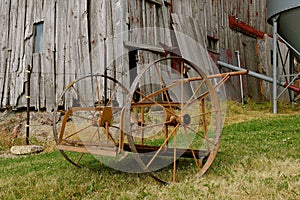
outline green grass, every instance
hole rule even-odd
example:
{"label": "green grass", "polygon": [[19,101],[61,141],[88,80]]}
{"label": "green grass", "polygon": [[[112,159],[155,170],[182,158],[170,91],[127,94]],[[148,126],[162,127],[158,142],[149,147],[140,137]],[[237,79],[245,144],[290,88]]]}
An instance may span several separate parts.
{"label": "green grass", "polygon": [[[43,154],[12,159],[0,159],[0,199],[296,199],[300,199],[300,115],[296,114],[284,115],[264,115],[260,118],[255,118],[259,110],[244,108],[248,113],[255,112],[255,116],[249,116],[252,120],[243,120],[239,123],[227,123],[223,130],[220,149],[214,162],[204,177],[200,178],[188,178],[182,182],[165,186],[161,185],[145,174],[131,174],[119,172],[102,165],[96,169],[76,168],[66,161],[58,151]],[[229,113],[228,118],[237,117]],[[187,177],[190,172],[186,170]],[[245,111],[240,113],[244,115]]]}

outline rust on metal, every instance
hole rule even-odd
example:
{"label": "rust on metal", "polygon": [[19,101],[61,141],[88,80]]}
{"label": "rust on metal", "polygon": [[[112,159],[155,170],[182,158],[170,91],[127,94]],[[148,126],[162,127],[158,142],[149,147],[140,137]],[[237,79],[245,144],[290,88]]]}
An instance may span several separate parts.
{"label": "rust on metal", "polygon": [[263,39],[265,34],[264,32],[260,31],[249,25],[244,22],[240,21],[236,18],[233,16],[229,15],[229,25],[231,29],[235,30],[244,34],[252,37],[257,38]]}
{"label": "rust on metal", "polygon": [[[167,183],[168,181],[151,171],[152,165],[161,157],[169,157],[173,162],[170,178],[172,183],[180,180],[177,159],[180,157],[191,158],[197,170],[197,175],[203,175],[209,168],[216,156],[219,146],[222,123],[222,119],[220,107],[216,93],[216,88],[225,82],[232,76],[242,75],[247,74],[247,70],[217,74],[207,76],[198,67],[182,58],[174,58],[170,57],[157,60],[147,66],[145,73],[149,70],[153,68],[162,87],[148,93],[142,90],[135,91],[137,87],[133,86],[130,91],[124,90],[130,94],[139,93],[140,99],[136,101],[129,101],[133,96],[127,96],[130,105],[123,108],[114,108],[110,106],[100,104],[100,96],[103,92],[96,86],[96,89],[98,100],[94,106],[87,106],[87,102],[84,101],[84,107],[72,107],[65,111],[58,139],[57,147],[66,159],[76,166],[80,166],[80,162],[85,154],[90,154],[113,157],[124,154],[124,152],[130,152],[134,153],[137,162],[145,172],[150,174],[153,178],[163,183]],[[156,64],[169,60],[181,63],[181,74],[171,81],[166,81],[164,75]],[[73,124],[72,117],[77,117],[87,122],[86,126],[77,130],[71,130],[71,133],[67,133],[68,123]],[[156,129],[160,130],[154,138],[161,142],[155,145],[150,145],[147,133]],[[82,131],[90,128],[95,131],[87,131],[90,135],[88,140],[71,138]],[[215,117],[217,122],[213,123],[215,134],[212,139],[209,133],[211,117]],[[192,87],[194,83],[194,89],[190,91],[193,92],[186,98],[184,85]],[[175,87],[180,96],[175,102],[170,95],[174,90]],[[79,154],[79,158],[74,160],[65,153],[67,152],[74,152]],[[150,158],[146,162],[140,158],[139,154],[149,153]],[[119,124],[115,124],[114,120],[114,116],[117,111],[121,114],[117,116],[120,118]],[[193,71],[198,75],[189,78],[186,69]],[[131,134],[123,133],[126,126],[132,126]],[[211,79],[222,78],[214,85],[212,85]],[[67,86],[66,91],[73,86],[77,82],[73,82]],[[77,112],[88,113],[91,118],[84,115],[76,114]],[[180,146],[183,141],[189,144],[184,148]],[[117,81],[106,76],[105,81]],[[111,134],[111,129],[117,129],[115,135]],[[125,113],[126,108],[129,108],[129,118]],[[78,97],[81,93],[74,88]],[[200,141],[203,147],[196,145]],[[108,102],[112,102],[113,98],[111,97]],[[100,128],[105,130],[103,132],[99,131]],[[96,79],[96,85],[100,82]],[[122,84],[119,88],[125,88]],[[99,139],[94,142],[94,138]],[[143,77],[141,73],[139,78]],[[190,136],[191,133],[196,136]]]}
{"label": "rust on metal", "polygon": [[110,107],[105,107],[101,109],[102,111],[100,116],[98,120],[98,122],[99,126],[108,128],[108,126],[112,124],[113,115],[112,112],[112,108]]}

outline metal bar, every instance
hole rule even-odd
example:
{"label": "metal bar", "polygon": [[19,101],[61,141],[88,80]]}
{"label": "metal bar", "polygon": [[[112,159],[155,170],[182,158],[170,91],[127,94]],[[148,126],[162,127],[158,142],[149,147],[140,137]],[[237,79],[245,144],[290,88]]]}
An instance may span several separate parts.
{"label": "metal bar", "polygon": [[277,104],[277,18],[273,18],[273,113],[276,114],[278,113]]}
{"label": "metal bar", "polygon": [[276,36],[281,40],[291,49],[297,54],[300,55],[300,52],[296,49],[290,44],[282,37],[277,33],[276,32]]}
{"label": "metal bar", "polygon": [[247,70],[243,68],[240,68],[236,66],[229,64],[219,61],[218,60],[218,64],[224,67],[231,69],[235,71],[244,71],[246,70],[248,75],[256,78],[262,79],[268,82],[271,82],[272,84],[273,80],[272,78],[271,78],[258,73]]}
{"label": "metal bar", "polygon": [[[145,125],[145,108],[141,108],[141,126],[144,127]],[[141,142],[143,146],[144,144],[144,135],[145,135],[144,131],[145,133],[144,129],[140,132],[142,132],[142,139]]]}
{"label": "metal bar", "polygon": [[[286,55],[286,56],[284,61],[283,58],[280,47],[278,41],[277,42],[277,47],[279,54],[282,67],[283,73],[284,74],[280,74],[280,78],[278,79],[284,78],[287,84],[289,81],[285,67],[286,67],[288,58],[291,53],[291,50],[289,49]],[[292,103],[292,91],[290,90],[288,90],[290,100]],[[288,89],[286,88],[285,87],[284,91],[280,92],[282,93],[277,96],[277,99],[279,99],[279,97]],[[288,83],[291,85],[292,83],[293,82]]]}
{"label": "metal bar", "polygon": [[[242,72],[246,71],[248,75],[256,78],[261,79],[268,82],[273,83],[273,78],[271,78],[267,76],[251,71],[244,69],[245,68],[240,68],[236,66],[219,61],[218,62],[219,65],[233,70]],[[288,84],[284,82],[281,82],[277,80],[277,84],[280,86],[285,87],[289,87],[287,88],[295,92],[299,93],[300,89],[300,88],[296,87],[298,86]]]}
{"label": "metal bar", "polygon": [[278,99],[287,89],[290,89],[293,91],[296,92],[298,91],[299,93],[299,88],[296,87],[297,88],[293,89],[290,88],[294,88],[295,86],[292,85],[292,84],[296,79],[297,81],[297,79],[300,74],[299,72],[293,79],[290,83],[286,84],[288,83],[285,84],[285,89],[278,95]]}
{"label": "metal bar", "polygon": [[[290,72],[289,81],[292,82],[290,81],[294,79],[294,52],[290,51],[289,57],[290,61],[289,60],[290,64]],[[292,99],[290,99],[293,105],[294,105],[295,101],[294,103],[295,99],[295,92],[293,91],[290,92],[290,98]]]}
{"label": "metal bar", "polygon": [[26,132],[26,145],[29,145],[30,129],[30,84],[31,68],[29,64],[27,67],[27,72],[26,70],[27,76],[27,94],[26,99],[27,97],[27,115]]}
{"label": "metal bar", "polygon": [[173,138],[174,142],[174,146],[173,161],[173,181],[175,184],[176,180],[176,166],[177,168],[176,164],[177,156],[177,151],[176,151],[177,149],[176,145],[178,144],[176,144],[177,136],[176,138],[177,134],[177,130],[174,135],[174,140]]}
{"label": "metal bar", "polygon": [[[241,103],[244,104],[244,97],[243,86],[243,82],[242,75],[239,76],[240,81],[240,85],[241,99]],[[240,52],[238,51],[236,51],[238,63],[238,67],[242,68],[241,67],[240,56]]]}

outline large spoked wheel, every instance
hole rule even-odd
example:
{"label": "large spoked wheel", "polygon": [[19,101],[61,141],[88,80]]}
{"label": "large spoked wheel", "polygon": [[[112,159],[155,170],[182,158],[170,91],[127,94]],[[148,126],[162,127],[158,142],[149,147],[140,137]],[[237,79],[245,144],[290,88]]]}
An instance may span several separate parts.
{"label": "large spoked wheel", "polygon": [[80,78],[80,79],[69,84],[63,92],[58,101],[54,116],[58,122],[58,117],[62,117],[59,123],[54,124],[54,135],[57,145],[57,147],[65,158],[70,162],[78,167],[91,165],[92,166],[98,163],[98,156],[102,156],[115,157],[119,151],[120,140],[123,140],[120,129],[121,119],[121,111],[128,93],[128,91],[123,85],[113,78],[102,75],[91,75]]}
{"label": "large spoked wheel", "polygon": [[218,97],[214,88],[210,81],[201,69],[185,59],[177,57],[170,57],[157,60],[146,67],[135,80],[131,89],[130,94],[135,97],[135,103],[128,103],[124,111],[126,115],[131,122],[125,131],[128,136],[129,145],[142,170],[149,173],[158,180],[165,183],[170,182],[181,181],[183,178],[196,175],[200,176],[205,173],[212,163],[216,155],[219,145],[222,126],[222,117]]}

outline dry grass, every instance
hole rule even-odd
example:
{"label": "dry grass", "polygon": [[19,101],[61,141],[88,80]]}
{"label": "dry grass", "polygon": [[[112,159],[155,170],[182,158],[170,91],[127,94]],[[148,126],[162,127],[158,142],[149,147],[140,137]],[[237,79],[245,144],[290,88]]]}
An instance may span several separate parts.
{"label": "dry grass", "polygon": [[241,103],[230,101],[229,100],[226,104],[226,111],[225,126],[228,125],[244,122],[253,120],[258,119],[267,119],[272,118],[277,116],[281,116],[295,114],[300,114],[300,106],[298,105],[293,106],[288,104],[280,103],[279,101],[278,109],[278,113],[277,115],[273,114],[273,108],[271,103],[270,102],[266,102],[258,104],[250,101],[247,103],[243,105]]}
{"label": "dry grass", "polygon": [[[283,114],[272,115],[272,105],[268,103],[264,104],[249,103],[243,106],[237,103],[229,102],[227,109],[227,116],[222,136],[220,149],[214,162],[205,176],[201,178],[190,178],[178,183],[164,186],[156,182],[147,175],[130,174],[118,172],[105,166],[101,165],[96,169],[78,169],[69,164],[57,151],[40,155],[14,159],[0,159],[0,199],[167,199],[260,199],[300,199],[300,174],[299,170],[300,162],[300,115],[298,107],[291,107],[281,104],[279,110]],[[184,171],[188,176],[190,171]]]}
{"label": "dry grass", "polygon": [[[9,151],[10,147],[17,145],[26,145],[25,135],[26,129],[25,127],[27,118],[25,112],[7,111],[0,114],[0,154]],[[55,149],[55,143],[53,139],[52,126],[43,122],[43,117],[49,115],[48,113],[38,112],[31,112],[30,127],[30,136],[29,140],[30,144],[35,144],[44,146],[46,152],[53,152]]]}

